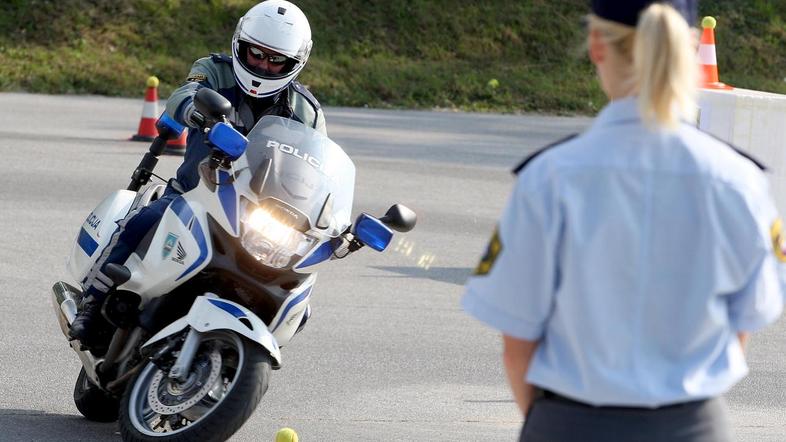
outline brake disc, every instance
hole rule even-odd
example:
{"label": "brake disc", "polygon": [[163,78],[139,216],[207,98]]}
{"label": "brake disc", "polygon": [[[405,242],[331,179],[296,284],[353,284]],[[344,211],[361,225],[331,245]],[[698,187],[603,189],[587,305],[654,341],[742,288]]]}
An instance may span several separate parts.
{"label": "brake disc", "polygon": [[[162,415],[170,415],[182,412],[192,407],[202,400],[213,387],[218,380],[221,373],[222,361],[220,353],[215,349],[209,353],[210,370],[207,376],[202,379],[194,379],[194,383],[202,383],[194,394],[189,394],[189,388],[184,389],[176,384],[172,384],[175,380],[171,379],[162,370],[157,370],[148,389],[147,397],[151,409],[155,412]],[[192,370],[192,374],[199,376],[203,373],[198,370]],[[176,403],[169,405],[163,402],[172,402],[173,399]]]}

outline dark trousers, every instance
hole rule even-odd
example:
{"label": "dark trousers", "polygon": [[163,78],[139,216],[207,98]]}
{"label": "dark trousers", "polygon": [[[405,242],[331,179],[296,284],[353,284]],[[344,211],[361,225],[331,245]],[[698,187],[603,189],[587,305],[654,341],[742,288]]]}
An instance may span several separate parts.
{"label": "dark trousers", "polygon": [[523,427],[520,442],[552,442],[573,441],[592,442],[599,441],[674,442],[732,442],[732,438],[726,405],[724,399],[711,399],[653,409],[614,407],[594,407],[573,402],[555,397],[542,397],[534,402]]}

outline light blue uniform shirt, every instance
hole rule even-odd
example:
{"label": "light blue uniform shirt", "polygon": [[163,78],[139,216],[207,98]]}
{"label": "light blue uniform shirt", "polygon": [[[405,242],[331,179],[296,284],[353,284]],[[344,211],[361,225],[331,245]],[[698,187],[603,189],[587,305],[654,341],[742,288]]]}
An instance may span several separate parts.
{"label": "light blue uniform shirt", "polygon": [[776,223],[778,217],[764,173],[752,162],[727,145],[685,123],[673,132],[647,130],[638,117],[636,99],[628,98],[608,104],[586,133],[542,152],[522,169],[498,227],[498,241],[493,240],[479,268],[487,274],[470,277],[462,303],[467,312],[507,335],[540,342],[527,375],[528,382],[582,402],[594,404],[651,407],[722,395],[749,371],[736,332],[757,330],[777,319],[782,309],[783,250]]}

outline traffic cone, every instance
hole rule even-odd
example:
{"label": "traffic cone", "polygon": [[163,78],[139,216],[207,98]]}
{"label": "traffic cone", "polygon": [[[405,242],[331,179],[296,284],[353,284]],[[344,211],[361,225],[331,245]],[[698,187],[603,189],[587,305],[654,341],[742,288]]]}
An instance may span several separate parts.
{"label": "traffic cone", "polygon": [[138,129],[137,134],[132,136],[130,140],[135,141],[152,141],[158,134],[155,124],[159,114],[158,109],[158,99],[157,88],[159,84],[159,80],[154,76],[147,78],[147,87],[145,95],[144,104],[140,123]]}
{"label": "traffic cone", "polygon": [[168,141],[163,152],[164,154],[184,156],[187,144],[188,128],[185,128],[177,139],[173,139]]}
{"label": "traffic cone", "polygon": [[700,41],[698,54],[703,76],[702,83],[702,87],[707,89],[730,90],[734,88],[719,81],[715,44],[714,30],[716,26],[716,21],[711,15],[703,18],[701,23],[703,30]]}

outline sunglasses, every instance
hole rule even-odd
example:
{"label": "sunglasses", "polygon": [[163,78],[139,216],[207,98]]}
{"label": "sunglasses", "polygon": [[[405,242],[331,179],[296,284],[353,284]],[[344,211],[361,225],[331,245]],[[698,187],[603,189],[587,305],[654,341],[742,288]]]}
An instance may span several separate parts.
{"label": "sunglasses", "polygon": [[276,65],[280,65],[285,63],[287,61],[288,57],[284,55],[277,54],[277,55],[267,53],[257,47],[249,46],[248,48],[248,52],[250,56],[259,61],[263,61],[267,59],[269,63]]}

